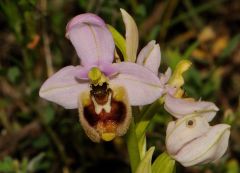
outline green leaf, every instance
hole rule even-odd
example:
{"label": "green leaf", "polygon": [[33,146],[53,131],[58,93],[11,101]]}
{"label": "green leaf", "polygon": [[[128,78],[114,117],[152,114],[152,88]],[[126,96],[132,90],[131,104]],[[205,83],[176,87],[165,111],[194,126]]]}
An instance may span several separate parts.
{"label": "green leaf", "polygon": [[239,165],[237,161],[232,159],[232,160],[229,161],[227,165],[227,173],[239,173],[240,169],[239,171]]}
{"label": "green leaf", "polygon": [[146,153],[146,135],[145,134],[143,135],[142,136],[139,140],[138,138],[138,145],[140,157],[142,160]]}
{"label": "green leaf", "polygon": [[54,109],[50,106],[49,106],[45,108],[42,113],[44,118],[44,121],[48,124],[49,124],[54,120],[55,114]]}
{"label": "green leaf", "polygon": [[49,144],[49,140],[47,135],[46,134],[42,134],[42,135],[35,139],[32,143],[33,147],[36,149],[41,149],[46,148]]}
{"label": "green leaf", "polygon": [[144,36],[147,37],[147,40],[155,40],[157,38],[160,31],[161,26],[158,24],[159,25],[156,24],[147,35]]}
{"label": "green leaf", "polygon": [[23,40],[23,36],[21,35],[22,27],[22,16],[20,11],[18,7],[14,2],[15,1],[0,1],[0,8],[1,12],[3,12],[5,19],[6,17],[6,23],[7,21],[10,28],[11,28],[15,35],[17,40],[19,43]]}
{"label": "green leaf", "polygon": [[235,35],[233,38],[232,38],[228,44],[228,46],[224,49],[219,58],[219,61],[222,62],[229,56],[230,56],[235,49],[238,45],[240,42],[240,34]]}
{"label": "green leaf", "polygon": [[28,159],[27,158],[23,158],[23,160],[21,162],[21,173],[28,173],[27,170],[28,163]]}
{"label": "green leaf", "polygon": [[4,160],[0,161],[0,172],[2,172],[9,173],[14,172],[14,167],[12,158],[8,157],[5,157]]}
{"label": "green leaf", "polygon": [[113,37],[115,43],[117,47],[118,47],[122,54],[125,62],[126,61],[128,60],[126,53],[126,42],[124,38],[113,26],[109,25],[107,25],[107,26]]}
{"label": "green leaf", "polygon": [[80,7],[86,9],[86,8],[88,4],[86,0],[79,0],[77,1]]}
{"label": "green leaf", "polygon": [[20,76],[20,72],[19,68],[15,66],[16,67],[12,67],[8,69],[7,76],[9,80],[13,83],[15,83],[19,77]]}
{"label": "green leaf", "polygon": [[152,173],[151,168],[152,156],[155,149],[155,147],[151,147],[147,152],[142,160],[139,165],[136,171],[136,173]]}
{"label": "green leaf", "polygon": [[146,5],[144,4],[138,4],[136,10],[136,12],[137,16],[144,17],[147,15],[146,9]]}
{"label": "green leaf", "polygon": [[230,125],[234,125],[235,121],[236,123],[237,117],[233,111],[231,110],[233,109],[228,109],[224,111],[224,115],[223,122]]}
{"label": "green leaf", "polygon": [[182,59],[188,59],[191,55],[194,50],[199,46],[199,41],[197,41],[195,42],[187,48],[187,49],[184,53],[182,57]]}
{"label": "green leaf", "polygon": [[166,61],[167,65],[172,69],[176,69],[175,68],[178,63],[178,62],[182,60],[182,54],[180,52],[179,48],[175,48],[175,49],[168,48],[167,50],[166,48],[165,54],[162,55],[165,57],[163,57]]}
{"label": "green leaf", "polygon": [[175,170],[175,160],[174,160],[165,152],[163,153],[157,157],[152,166],[152,173],[173,173]]}

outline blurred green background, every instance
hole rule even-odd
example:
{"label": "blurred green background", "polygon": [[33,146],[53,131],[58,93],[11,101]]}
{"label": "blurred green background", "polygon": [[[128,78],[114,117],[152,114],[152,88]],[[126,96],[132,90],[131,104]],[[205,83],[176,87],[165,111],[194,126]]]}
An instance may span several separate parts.
{"label": "blurred green background", "polygon": [[[68,21],[74,16],[81,13],[92,12],[97,14],[124,34],[124,27],[119,9],[123,8],[133,16],[139,28],[141,49],[149,41],[153,39],[160,43],[162,54],[162,62],[160,71],[164,72],[169,65],[173,70],[177,62],[182,59],[189,59],[193,62],[193,66],[185,75],[186,83],[184,87],[187,96],[215,102],[220,110],[213,124],[222,122],[231,124],[231,135],[229,148],[224,157],[214,164],[187,168],[177,165],[177,172],[182,173],[239,173],[240,151],[240,105],[239,101],[240,85],[240,0],[234,0],[164,0],[160,1],[148,0],[67,0],[0,0],[0,7],[0,132],[0,173],[38,173],[42,172],[53,173],[92,173],[96,172],[115,173],[129,173],[130,171],[126,146],[124,138],[118,138],[112,142],[97,144],[91,142],[84,133],[79,123],[77,110],[65,110],[59,106],[43,100],[37,95],[41,85],[52,73],[65,66],[72,64],[77,65],[79,61],[72,45],[65,37],[65,27]],[[156,145],[155,157],[164,151],[164,139],[167,122],[172,118],[163,109],[160,114],[156,116],[147,133],[148,146]]]}

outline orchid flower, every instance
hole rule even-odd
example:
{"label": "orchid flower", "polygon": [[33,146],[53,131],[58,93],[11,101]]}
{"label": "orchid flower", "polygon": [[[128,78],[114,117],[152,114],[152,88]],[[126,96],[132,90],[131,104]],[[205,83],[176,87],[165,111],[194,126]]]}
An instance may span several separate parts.
{"label": "orchid flower", "polygon": [[[186,167],[195,165],[208,163],[216,160],[223,156],[227,149],[230,133],[230,126],[226,124],[219,124],[214,126],[210,126],[209,123],[215,116],[218,109],[213,103],[201,101],[195,102],[191,100],[187,100],[172,98],[168,96],[165,100],[166,106],[168,111],[174,116],[179,119],[169,122],[167,129],[166,144],[167,150],[170,156],[179,162]],[[173,108],[173,106],[169,109],[168,105],[173,104],[177,107]]]}
{"label": "orchid flower", "polygon": [[66,31],[66,37],[70,40],[74,47],[80,60],[80,65],[76,66],[66,66],[45,81],[40,90],[39,95],[43,98],[58,104],[67,109],[79,109],[80,121],[86,133],[92,141],[97,142],[103,140],[107,141],[111,140],[116,136],[121,136],[125,134],[131,121],[131,109],[130,105],[143,105],[151,103],[160,97],[162,93],[162,89],[159,84],[159,79],[148,69],[140,65],[130,62],[126,62],[114,63],[114,54],[115,46],[112,36],[103,20],[99,17],[90,13],[82,14],[75,17],[67,24]]}

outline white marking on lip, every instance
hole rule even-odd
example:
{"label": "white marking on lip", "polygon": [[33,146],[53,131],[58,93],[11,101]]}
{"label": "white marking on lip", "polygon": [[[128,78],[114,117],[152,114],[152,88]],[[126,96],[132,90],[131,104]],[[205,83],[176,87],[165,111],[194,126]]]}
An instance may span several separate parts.
{"label": "white marking on lip", "polygon": [[111,101],[112,93],[110,93],[108,97],[108,99],[107,103],[106,103],[103,105],[99,105],[96,101],[94,97],[92,97],[93,105],[94,103],[95,112],[98,114],[100,114],[102,110],[105,110],[106,113],[110,113],[111,111]]}

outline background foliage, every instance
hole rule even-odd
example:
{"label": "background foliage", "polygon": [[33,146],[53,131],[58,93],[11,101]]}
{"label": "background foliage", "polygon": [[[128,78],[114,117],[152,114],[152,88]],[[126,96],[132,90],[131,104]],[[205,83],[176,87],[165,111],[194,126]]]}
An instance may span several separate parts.
{"label": "background foliage", "polygon": [[[126,147],[124,138],[119,138],[112,142],[99,144],[92,143],[85,135],[79,123],[77,110],[65,110],[59,106],[45,101],[38,96],[39,89],[44,80],[54,72],[66,65],[79,63],[73,47],[65,37],[65,27],[69,19],[80,13],[91,12],[98,14],[108,23],[112,25],[124,34],[124,27],[121,17],[119,8],[125,8],[135,19],[139,28],[141,42],[140,48],[152,39],[156,39],[160,44],[162,53],[162,63],[160,71],[165,71],[167,66],[174,68],[177,62],[182,59],[190,59],[193,63],[193,67],[185,74],[186,82],[185,89],[187,95],[196,98],[215,102],[221,108],[215,122],[224,122],[232,124],[230,144],[227,154],[216,163],[198,167],[184,168],[178,165],[177,172],[196,173],[238,173],[240,157],[240,106],[239,102],[240,84],[240,0],[204,0],[200,1],[186,0],[165,0],[160,1],[148,0],[132,0],[128,1],[112,0],[71,0],[67,1],[61,0],[0,0],[0,6],[0,132],[0,172],[7,173],[45,172],[54,173],[67,173],[72,172],[76,173],[109,172],[119,173],[130,172]],[[154,121],[147,133],[148,144],[156,146],[156,155],[164,151],[164,136],[167,123],[172,118],[163,109],[161,115],[155,116]]]}

